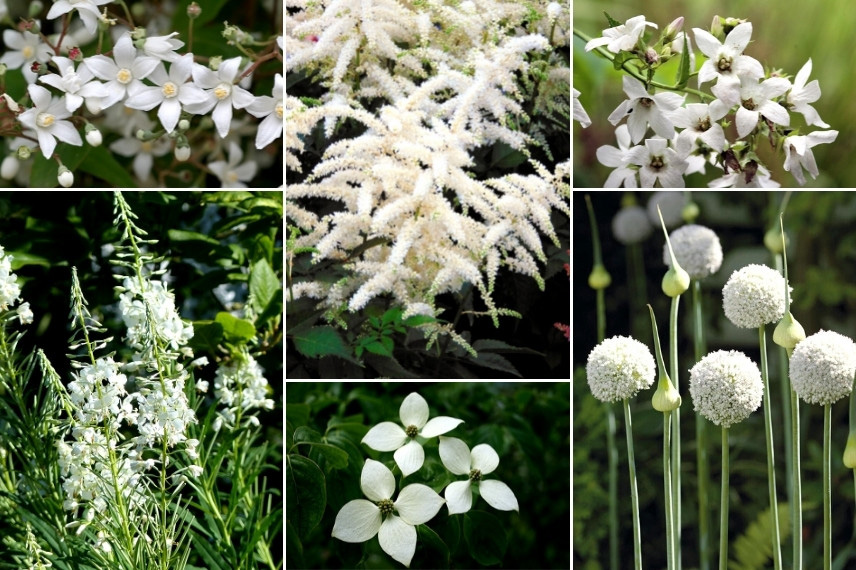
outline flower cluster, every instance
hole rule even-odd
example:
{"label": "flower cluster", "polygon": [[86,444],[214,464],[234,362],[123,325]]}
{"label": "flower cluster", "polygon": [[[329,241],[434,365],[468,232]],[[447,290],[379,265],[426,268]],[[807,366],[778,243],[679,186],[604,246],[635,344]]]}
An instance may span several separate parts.
{"label": "flower cluster", "polygon": [[[819,173],[812,150],[815,145],[835,142],[838,131],[826,130],[801,134],[793,118],[799,115],[807,128],[813,126],[828,129],[813,106],[822,94],[817,80],[808,81],[813,66],[810,58],[793,78],[779,70],[766,72],[759,61],[744,53],[753,33],[752,22],[715,16],[710,30],[693,28],[693,39],[705,60],[697,72],[698,89],[686,88],[695,67],[690,35],[682,31],[683,17],[676,19],[657,36],[649,38],[646,30],[658,27],[639,15],[620,24],[607,16],[612,24],[601,36],[586,42],[585,51],[595,50],[628,73],[623,78],[623,89],[627,97],[607,118],[614,126],[627,119],[615,132],[619,147],[600,146],[596,156],[603,165],[613,168],[604,187],[685,187],[684,176],[714,168],[719,176],[708,183],[712,187],[779,187],[758,155],[759,142],[767,139],[773,148],[784,151],[784,167],[801,185],[805,184],[804,169],[815,179]],[[679,77],[674,85],[667,85],[654,80],[657,69],[672,58],[680,58]],[[581,104],[573,116],[585,127],[591,123]],[[699,98],[700,102],[690,102],[676,90]],[[702,86],[711,82],[710,93],[701,91]]]}
{"label": "flower cluster", "polygon": [[634,397],[641,390],[649,387],[654,383],[656,368],[654,358],[646,345],[630,337],[616,336],[605,340],[593,349],[588,358],[586,369],[588,384],[595,398],[604,402],[615,402]]}
{"label": "flower cluster", "polygon": [[847,396],[853,388],[853,379],[856,372],[856,344],[850,338],[835,332],[822,330],[807,337],[796,345],[790,360],[790,377],[794,390],[801,399],[809,404],[829,405]]}
{"label": "flower cluster", "polygon": [[777,271],[764,265],[750,264],[736,271],[731,275],[723,289],[723,307],[726,317],[736,326],[742,328],[757,328],[765,324],[778,322],[785,313],[785,285],[783,276]]}
{"label": "flower cluster", "polygon": [[[263,369],[253,357],[247,354],[230,363],[219,366],[214,379],[214,395],[225,408],[218,411],[218,415],[213,424],[216,430],[224,424],[234,427],[241,414],[255,408],[271,410],[274,406],[274,401],[268,397],[269,385],[264,375]],[[248,421],[254,425],[259,425],[259,419],[254,415],[248,414]]]}
{"label": "flower cluster", "polygon": [[761,405],[764,387],[761,374],[756,364],[743,353],[733,351],[717,351],[709,354],[696,363],[690,371],[690,393],[696,411],[715,424],[727,429],[734,424],[744,420]]}
{"label": "flower cluster", "polygon": [[[17,282],[17,276],[12,270],[11,264],[13,257],[5,252],[4,248],[0,245],[0,310],[6,310],[12,308],[20,299],[20,286]],[[32,313],[29,307],[29,302],[20,304],[17,310],[21,324],[27,324],[32,322]]]}
{"label": "flower cluster", "polygon": [[[118,154],[134,157],[133,170],[140,183],[152,182],[157,173],[153,171],[154,158],[173,150],[177,164],[188,160],[217,175],[224,187],[244,187],[260,165],[271,165],[274,153],[260,152],[281,137],[283,122],[283,93],[282,74],[276,74],[271,95],[248,92],[260,64],[275,59],[282,60],[282,36],[261,41],[227,24],[223,36],[244,55],[230,58],[201,56],[190,51],[178,32],[154,35],[163,25],[152,18],[146,27],[134,27],[130,13],[114,18],[98,6],[111,3],[106,0],[57,0],[45,16],[62,30],[52,37],[40,32],[39,20],[24,20],[17,30],[5,30],[2,37],[8,49],[0,60],[10,71],[20,69],[26,79],[28,99],[16,101],[6,95],[2,111],[19,124],[3,122],[10,137],[2,176],[26,184],[33,161],[27,160],[35,150],[59,163],[59,181],[64,187],[74,184],[74,173],[62,163],[64,152],[56,153],[59,144],[100,146],[104,140],[102,129],[110,134],[109,148]],[[249,160],[228,170],[210,168],[222,161],[228,150],[232,157],[253,152]],[[204,136],[200,127],[212,122],[218,137]],[[94,54],[85,55],[81,47],[93,46]],[[242,138],[253,137],[255,142],[245,147]],[[156,110],[156,123],[147,112]],[[41,9],[33,8],[31,16],[38,16]],[[263,120],[255,126],[252,116]],[[258,53],[251,46],[263,46]],[[234,144],[239,154],[229,150]],[[243,165],[243,173],[234,174]]]}
{"label": "flower cluster", "polygon": [[393,422],[382,422],[369,430],[361,442],[378,451],[395,451],[394,458],[404,478],[420,470],[424,462],[424,450],[418,439],[439,437],[439,453],[442,464],[454,475],[467,475],[467,480],[448,483],[442,498],[434,489],[422,484],[412,484],[402,487],[396,500],[392,500],[396,487],[394,474],[382,462],[366,459],[361,476],[361,489],[369,500],[357,499],[346,503],[337,514],[332,533],[333,537],[352,543],[365,542],[377,535],[381,548],[397,561],[409,567],[416,548],[417,533],[415,527],[432,519],[445,503],[450,515],[468,512],[472,505],[472,486],[477,484],[481,495],[494,509],[520,511],[514,492],[502,481],[481,479],[499,466],[499,456],[490,445],[480,444],[470,450],[461,439],[441,436],[461,424],[463,420],[442,416],[429,419],[429,408],[424,398],[417,393],[411,393],[402,402],[399,413],[404,429]]}
{"label": "flower cluster", "polygon": [[[719,270],[723,260],[723,251],[718,237],[715,232],[708,228],[700,225],[690,224],[677,229],[670,234],[670,239],[675,256],[680,266],[684,268],[693,280],[703,279]],[[667,265],[671,265],[671,260],[667,249],[664,245],[663,261]]]}

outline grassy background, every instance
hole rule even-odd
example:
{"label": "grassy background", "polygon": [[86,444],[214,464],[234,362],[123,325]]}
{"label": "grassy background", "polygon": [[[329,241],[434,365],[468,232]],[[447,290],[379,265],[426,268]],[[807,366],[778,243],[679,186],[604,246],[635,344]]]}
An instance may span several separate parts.
{"label": "grassy background", "polygon": [[[678,16],[685,16],[684,31],[697,27],[708,30],[714,15],[746,19],[753,23],[752,41],[745,52],[769,68],[780,68],[793,77],[810,57],[814,63],[810,80],[819,79],[822,96],[814,105],[823,120],[840,133],[835,143],[816,147],[814,153],[821,173],[815,181],[808,175],[806,187],[856,187],[856,172],[846,167],[856,144],[850,125],[856,121],[856,107],[849,92],[853,48],[856,41],[852,32],[852,4],[844,0],[819,0],[810,4],[796,0],[768,0],[750,3],[733,0],[675,0],[657,3],[632,0],[603,2],[581,1],[574,3],[573,21],[574,27],[593,37],[600,37],[602,29],[608,27],[603,10],[622,23],[633,16],[644,15],[661,30]],[[620,76],[605,59],[583,50],[584,42],[574,39],[573,86],[581,92],[580,100],[592,119],[592,125],[584,130],[575,122],[573,126],[574,187],[601,187],[610,170],[596,162],[595,149],[604,144],[615,145],[614,127],[605,119],[624,98]],[[797,186],[795,179],[781,168],[785,158],[761,153],[775,180],[785,187]],[[688,184],[705,186],[707,181],[715,177],[694,175]],[[801,114],[796,118],[792,116],[792,126],[804,125]],[[674,76],[673,71],[663,76],[672,84]],[[690,87],[697,87],[696,81],[691,78]],[[710,82],[703,87],[709,92]],[[698,58],[697,67],[704,59]]]}

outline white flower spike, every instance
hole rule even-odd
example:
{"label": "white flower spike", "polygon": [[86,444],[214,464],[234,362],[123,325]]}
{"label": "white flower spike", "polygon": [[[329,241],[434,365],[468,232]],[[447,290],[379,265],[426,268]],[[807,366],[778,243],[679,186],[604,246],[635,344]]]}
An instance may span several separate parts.
{"label": "white flower spike", "polygon": [[450,515],[468,512],[472,506],[472,483],[478,484],[480,493],[487,503],[497,510],[509,511],[514,510],[519,512],[518,502],[512,490],[503,482],[496,480],[482,480],[483,476],[494,471],[500,462],[496,451],[488,444],[477,444],[471,451],[463,441],[456,438],[440,437],[439,452],[442,462],[448,470],[457,475],[468,475],[468,480],[452,482],[447,486],[444,494]]}
{"label": "white flower spike", "polygon": [[402,472],[406,477],[420,469],[424,461],[424,450],[415,437],[431,438],[447,433],[463,422],[462,420],[441,415],[428,421],[429,411],[427,401],[414,391],[406,397],[400,406],[400,418],[404,428],[392,422],[383,422],[371,428],[361,441],[376,451],[395,451],[394,458]]}
{"label": "white flower spike", "polygon": [[344,505],[336,516],[332,536],[345,542],[354,543],[364,542],[378,535],[381,548],[396,560],[408,568],[415,552],[417,536],[415,525],[424,524],[435,516],[445,501],[429,487],[419,484],[409,485],[401,490],[396,501],[391,501],[395,488],[395,479],[391,471],[380,462],[367,458],[361,474],[361,489],[369,500],[361,499],[352,500]]}

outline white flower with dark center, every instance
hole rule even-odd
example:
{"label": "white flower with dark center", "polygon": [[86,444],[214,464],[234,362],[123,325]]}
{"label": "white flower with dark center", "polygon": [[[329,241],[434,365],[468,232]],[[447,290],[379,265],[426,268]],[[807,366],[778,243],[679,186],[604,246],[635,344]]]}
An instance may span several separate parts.
{"label": "white flower with dark center", "polygon": [[20,32],[6,29],[3,33],[3,42],[7,48],[0,60],[0,64],[4,64],[10,69],[20,69],[28,83],[34,83],[39,75],[30,69],[34,62],[44,63],[48,61],[53,53],[50,47],[38,35],[25,30]]}
{"label": "white flower with dark center", "polygon": [[733,98],[735,92],[739,91],[740,77],[748,77],[759,79],[765,74],[760,62],[751,57],[742,54],[750,41],[752,32],[752,23],[744,22],[733,28],[722,43],[715,37],[707,31],[697,28],[693,29],[697,45],[704,55],[708,58],[699,70],[698,81],[699,86],[718,77],[717,84],[722,92],[730,91],[729,99]]}
{"label": "white flower with dark center", "polygon": [[618,53],[621,51],[629,51],[634,49],[646,26],[657,28],[656,24],[645,21],[645,17],[641,15],[628,19],[624,24],[603,30],[603,37],[593,39],[588,42],[585,47],[585,51],[590,51],[595,48],[601,46],[606,45],[608,50],[613,53]]}
{"label": "white flower with dark center", "polygon": [[137,51],[133,44],[130,34],[126,32],[114,45],[112,59],[102,55],[95,55],[85,59],[84,63],[97,78],[107,81],[103,88],[103,105],[105,109],[124,99],[137,93],[145,85],[140,81],[149,76],[159,64],[159,60],[149,56],[138,56]]}
{"label": "white flower with dark center", "polygon": [[252,104],[256,100],[253,95],[235,83],[240,70],[240,56],[223,61],[216,72],[206,67],[197,64],[193,66],[192,76],[197,86],[205,90],[208,100],[202,103],[186,106],[189,112],[197,114],[207,114],[213,107],[212,118],[220,135],[223,139],[228,135],[233,112],[233,108],[242,109]]}
{"label": "white flower with dark center", "polygon": [[854,374],[856,370],[856,344],[849,338],[836,332],[821,330],[799,342],[794,349],[790,361],[789,373],[794,390],[801,399],[809,404],[829,405],[849,395],[852,389]]}
{"label": "white flower with dark center", "polygon": [[734,350],[728,351],[721,350],[705,355],[690,371],[690,380],[689,391],[696,411],[713,423],[725,429],[744,420],[761,405],[764,387],[761,375],[757,365],[743,353]]}
{"label": "white flower with dark center", "polygon": [[707,186],[726,188],[730,187],[737,188],[777,188],[781,185],[773,180],[769,171],[762,165],[757,165],[757,170],[744,172],[738,171],[731,172],[709,182]]}
{"label": "white flower with dark center", "polygon": [[833,130],[826,131],[815,131],[807,135],[787,137],[784,142],[784,146],[786,157],[784,165],[784,169],[792,174],[801,185],[805,185],[805,178],[802,171],[804,167],[815,179],[819,173],[813,153],[811,149],[818,144],[833,143],[836,139],[839,131]]}
{"label": "white flower with dark center", "polygon": [[600,146],[596,152],[597,159],[602,164],[609,167],[616,168],[609,175],[603,187],[619,187],[623,184],[625,188],[636,188],[636,170],[628,168],[631,145],[631,139],[627,125],[623,124],[617,127],[615,132],[618,147],[607,145]]}
{"label": "white flower with dark center", "polygon": [[369,500],[357,499],[346,503],[337,514],[331,536],[349,543],[359,543],[367,541],[377,535],[382,549],[394,559],[408,567],[415,552],[417,537],[415,526],[426,523],[436,515],[444,501],[436,492],[423,484],[411,484],[401,490],[396,501],[391,500],[397,485],[391,471],[380,462],[368,458],[361,472],[361,489]]}
{"label": "white flower with dark center", "polygon": [[440,436],[439,452],[443,465],[455,475],[468,475],[468,480],[451,482],[446,488],[444,495],[450,515],[468,512],[472,506],[472,485],[477,485],[480,493],[487,503],[496,509],[506,511],[514,510],[519,512],[518,502],[512,490],[503,482],[492,479],[485,480],[481,477],[494,471],[499,463],[498,453],[488,444],[477,444],[471,451],[461,439]]}
{"label": "white flower with dark center", "polygon": [[588,384],[594,397],[602,402],[616,402],[634,397],[639,391],[650,387],[654,382],[656,371],[655,361],[648,347],[639,341],[630,337],[616,336],[605,340],[594,348],[588,357],[586,371]]}
{"label": "white flower with dark center", "polygon": [[[637,143],[643,139],[649,124],[656,134],[663,138],[671,139],[675,133],[673,122],[667,117],[669,113],[675,110],[683,103],[684,97],[675,93],[665,92],[652,95],[647,92],[643,83],[635,78],[624,75],[623,80],[623,88],[628,98],[624,101],[609,115],[608,120],[615,126],[626,116],[632,142]],[[664,187],[670,186],[664,183]]]}
{"label": "white flower with dark center", "polygon": [[[784,126],[789,126],[790,117],[786,109],[772,99],[785,93],[791,86],[789,80],[779,77],[773,77],[760,82],[756,79],[744,77],[741,81],[738,101],[731,102],[726,100],[727,95],[723,93],[719,105],[729,107],[734,104],[740,104],[736,113],[736,124],[739,138],[743,138],[754,130],[759,121],[761,116],[773,123]],[[711,89],[719,97],[717,86]],[[714,107],[716,102],[710,106]]]}
{"label": "white flower with dark center", "polygon": [[27,89],[35,106],[19,115],[18,119],[24,127],[34,130],[39,142],[39,146],[45,158],[50,158],[53,154],[58,140],[77,146],[82,146],[82,139],[70,121],[64,120],[72,115],[62,99],[54,99],[48,90],[32,83]]}
{"label": "white flower with dark center", "polygon": [[803,114],[805,120],[808,125],[814,125],[823,128],[829,128],[829,125],[822,120],[814,107],[809,104],[816,102],[820,98],[821,94],[818,80],[813,80],[806,84],[812,69],[812,61],[810,57],[807,62],[800,70],[794,79],[793,84],[786,98],[788,104],[797,112]]}
{"label": "white flower with dark center", "polygon": [[55,0],[47,15],[47,19],[52,20],[57,18],[76,9],[86,29],[89,33],[94,35],[97,31],[97,27],[100,14],[98,7],[112,2],[112,0]]}
{"label": "white flower with dark center", "polygon": [[260,96],[247,107],[247,112],[258,118],[264,118],[259,125],[255,143],[256,149],[262,149],[275,140],[281,137],[283,128],[283,76],[278,73],[275,77],[275,81],[272,93],[273,97]]}
{"label": "white flower with dark center", "polygon": [[51,58],[58,68],[61,74],[49,74],[38,77],[40,81],[66,93],[64,95],[67,111],[74,112],[86,101],[87,109],[94,114],[100,112],[102,107],[101,94],[102,83],[94,81],[94,77],[88,67],[81,65],[77,71],[73,61],[64,57],[56,56]]}
{"label": "white flower with dark center", "polygon": [[653,188],[658,180],[663,188],[682,188],[686,186],[683,177],[688,165],[687,161],[680,157],[674,149],[667,147],[667,140],[660,138],[654,138],[645,140],[645,146],[636,146],[628,152],[628,162],[640,166],[639,172],[641,187]]}
{"label": "white flower with dark center", "polygon": [[723,289],[723,306],[726,317],[736,326],[742,328],[757,328],[765,324],[778,322],[784,314],[786,301],[784,292],[785,284],[784,278],[779,272],[764,265],[750,264],[734,272],[728,280]]}
{"label": "white flower with dark center", "polygon": [[424,451],[420,443],[416,440],[417,436],[425,438],[437,437],[450,431],[463,422],[462,420],[441,415],[428,421],[429,411],[427,401],[415,392],[408,395],[401,404],[399,412],[402,427],[392,422],[383,422],[371,428],[361,441],[376,451],[395,451],[394,457],[397,464],[405,476],[415,473],[424,463]]}
{"label": "white flower with dark center", "polygon": [[648,215],[645,209],[637,205],[623,207],[612,220],[612,230],[616,239],[623,244],[628,245],[642,242],[650,236],[653,228],[648,219]]}
{"label": "white flower with dark center", "polygon": [[[691,278],[695,280],[702,279],[719,270],[723,260],[723,253],[719,238],[712,230],[704,226],[692,224],[683,226],[673,231],[670,235],[671,244],[679,265],[687,271]],[[664,244],[664,262],[667,266],[671,266],[671,258],[667,248]]]}
{"label": "white flower with dark center", "polygon": [[672,111],[669,116],[675,126],[684,129],[678,137],[689,137],[693,142],[700,140],[709,147],[720,152],[724,150],[726,141],[723,129],[717,121],[723,118],[727,113],[727,109],[714,109],[710,105],[702,103],[693,103]]}
{"label": "white flower with dark center", "polygon": [[158,65],[147,79],[156,86],[146,86],[140,89],[125,101],[126,107],[148,111],[158,106],[158,116],[165,130],[170,133],[174,130],[179,120],[183,105],[202,103],[207,100],[206,94],[198,87],[188,81],[192,75],[193,59],[193,54],[187,54],[174,60],[167,74],[163,65]]}

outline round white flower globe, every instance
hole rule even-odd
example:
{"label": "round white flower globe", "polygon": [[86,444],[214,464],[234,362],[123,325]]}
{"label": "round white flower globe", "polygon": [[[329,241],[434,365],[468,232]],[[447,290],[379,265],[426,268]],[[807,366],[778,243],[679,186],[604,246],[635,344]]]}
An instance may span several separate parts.
{"label": "round white flower globe", "polygon": [[671,228],[680,224],[683,222],[683,209],[686,203],[685,197],[682,191],[658,191],[651,196],[647,204],[647,212],[651,222],[657,227],[661,227],[658,206],[663,218],[663,222],[667,228]]}
{"label": "round white flower globe", "polygon": [[764,265],[750,264],[734,272],[728,280],[723,289],[723,306],[726,317],[736,326],[742,328],[757,328],[764,324],[777,322],[783,317],[786,303],[784,277],[777,271]]}
{"label": "round white flower globe", "polygon": [[653,228],[649,222],[647,212],[641,206],[628,206],[622,208],[615,216],[612,221],[612,230],[615,237],[619,242],[625,245],[629,245],[642,242],[651,235]]}
{"label": "round white flower globe", "polygon": [[701,359],[690,371],[689,391],[696,411],[714,424],[727,428],[744,420],[761,405],[763,393],[763,381],[757,365],[744,354],[738,351],[724,351],[720,350],[709,354]]}
{"label": "round white flower globe", "polygon": [[603,402],[615,402],[634,397],[640,390],[650,387],[654,382],[656,371],[655,361],[648,347],[639,341],[630,337],[616,336],[605,340],[593,349],[588,358],[586,369],[588,383],[594,397]]}
{"label": "round white flower globe", "polygon": [[[671,244],[679,265],[690,275],[691,279],[696,280],[702,279],[718,271],[723,261],[723,251],[718,237],[715,232],[704,226],[692,224],[683,226],[673,231],[670,235]],[[664,244],[664,262],[667,266],[671,266],[671,258],[666,244]]]}
{"label": "round white flower globe", "polygon": [[809,336],[797,344],[790,359],[790,377],[794,390],[801,400],[811,404],[826,405],[831,404],[850,394],[856,369],[856,344],[849,338],[833,331],[821,331]]}

